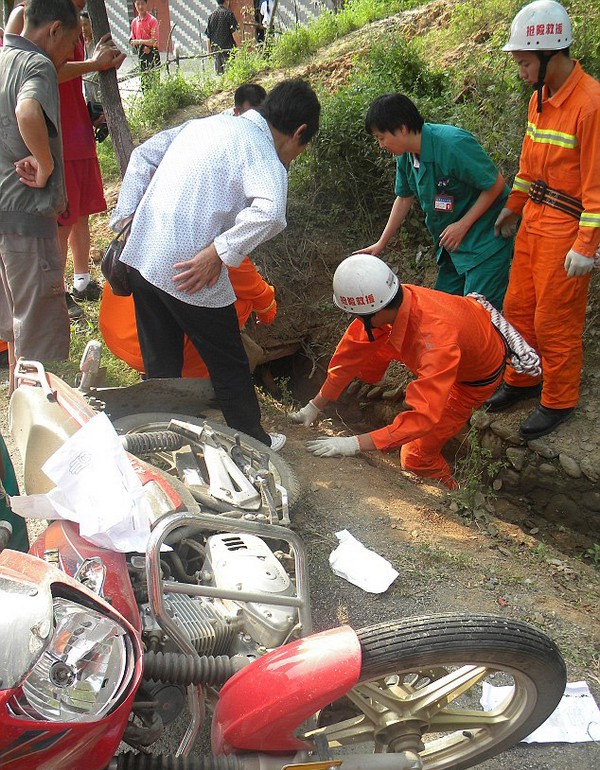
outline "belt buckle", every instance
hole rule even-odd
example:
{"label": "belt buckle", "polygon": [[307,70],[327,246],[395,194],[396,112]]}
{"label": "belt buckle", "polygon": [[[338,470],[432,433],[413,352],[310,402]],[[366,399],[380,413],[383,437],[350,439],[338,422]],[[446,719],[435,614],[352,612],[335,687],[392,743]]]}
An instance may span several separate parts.
{"label": "belt buckle", "polygon": [[543,203],[548,191],[548,187],[546,183],[542,180],[537,180],[532,182],[529,188],[528,194],[532,201],[539,204]]}

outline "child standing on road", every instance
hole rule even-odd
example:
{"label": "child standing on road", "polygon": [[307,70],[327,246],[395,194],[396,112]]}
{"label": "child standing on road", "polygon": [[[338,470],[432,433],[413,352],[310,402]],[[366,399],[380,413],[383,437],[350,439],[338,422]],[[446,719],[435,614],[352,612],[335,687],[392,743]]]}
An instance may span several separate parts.
{"label": "child standing on road", "polygon": [[144,93],[157,83],[159,78],[160,56],[158,47],[159,41],[159,21],[147,11],[147,0],[135,0],[134,5],[138,15],[131,23],[130,43],[137,51],[140,65],[141,77],[141,88]]}

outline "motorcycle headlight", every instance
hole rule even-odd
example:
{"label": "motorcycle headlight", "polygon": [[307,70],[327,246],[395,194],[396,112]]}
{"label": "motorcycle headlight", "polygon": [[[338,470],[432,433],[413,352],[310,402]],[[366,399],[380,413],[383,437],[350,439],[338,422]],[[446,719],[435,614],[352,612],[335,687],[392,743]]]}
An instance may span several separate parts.
{"label": "motorcycle headlight", "polygon": [[29,674],[21,685],[20,692],[11,703],[14,716],[24,718],[66,722],[85,722],[99,720],[117,704],[131,680],[134,667],[133,647],[127,631],[117,621],[95,610],[62,598],[55,598],[53,603],[54,613],[54,631],[48,644]]}

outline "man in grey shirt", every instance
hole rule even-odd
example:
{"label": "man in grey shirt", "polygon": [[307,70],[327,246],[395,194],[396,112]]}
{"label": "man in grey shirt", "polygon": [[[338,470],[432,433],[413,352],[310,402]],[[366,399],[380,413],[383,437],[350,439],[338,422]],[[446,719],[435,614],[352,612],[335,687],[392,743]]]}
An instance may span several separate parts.
{"label": "man in grey shirt", "polygon": [[57,70],[71,57],[80,32],[79,16],[71,0],[29,0],[25,13],[25,25],[21,36],[6,34],[0,62],[0,193],[0,337],[9,343],[9,388],[12,393],[15,356],[45,360],[67,359],[69,351],[69,323],[63,287],[64,260],[60,253],[56,219],[66,204],[62,157]]}
{"label": "man in grey shirt", "polygon": [[206,364],[227,424],[268,444],[274,444],[260,425],[260,412],[240,334],[233,304],[235,297],[225,265],[239,266],[247,253],[282,231],[286,227],[287,167],[301,153],[318,129],[320,106],[316,96],[306,81],[283,81],[269,93],[261,110],[250,110],[237,117],[222,114],[191,121],[175,129],[162,132],[133,151],[110,226],[117,230],[134,214],[132,230],[120,259],[129,265],[141,352],[148,377],[181,377],[185,332]]}

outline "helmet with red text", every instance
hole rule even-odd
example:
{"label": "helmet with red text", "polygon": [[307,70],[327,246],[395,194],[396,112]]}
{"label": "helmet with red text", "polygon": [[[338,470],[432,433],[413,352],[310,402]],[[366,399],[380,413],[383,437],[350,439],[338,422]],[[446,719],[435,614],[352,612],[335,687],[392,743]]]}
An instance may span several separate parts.
{"label": "helmet with red text", "polygon": [[359,253],[346,258],[336,269],[333,279],[333,300],[337,307],[349,313],[357,315],[371,315],[386,307],[396,295],[399,287],[399,280],[389,267],[379,258],[365,253]]}

